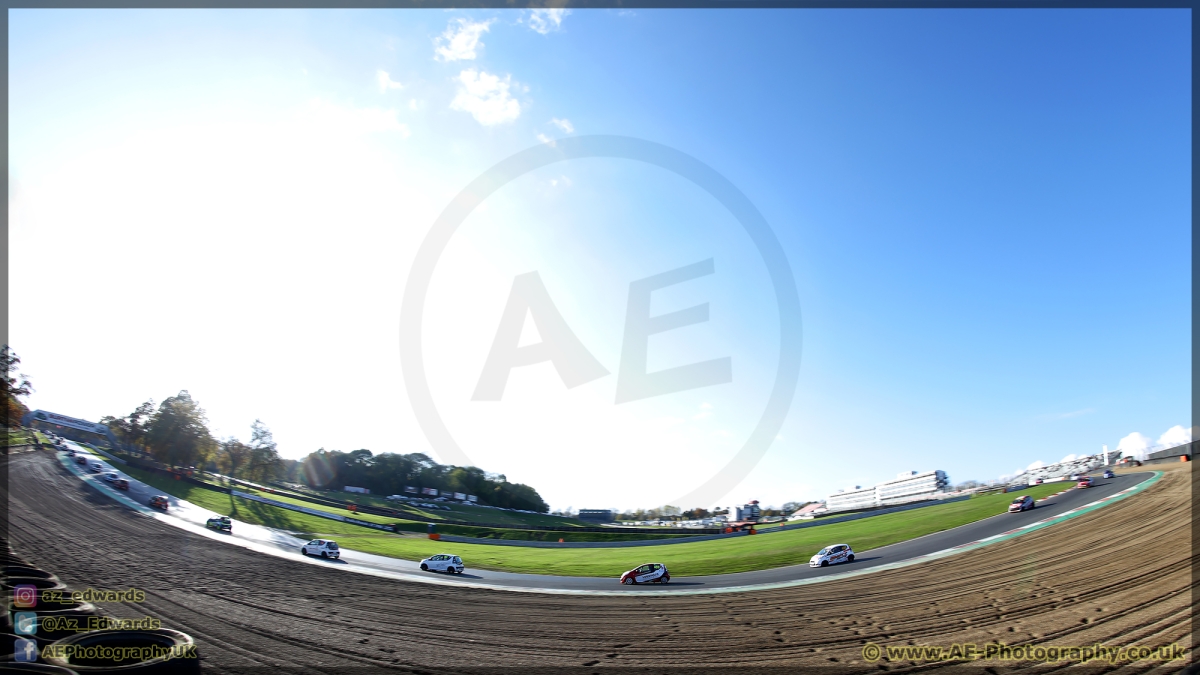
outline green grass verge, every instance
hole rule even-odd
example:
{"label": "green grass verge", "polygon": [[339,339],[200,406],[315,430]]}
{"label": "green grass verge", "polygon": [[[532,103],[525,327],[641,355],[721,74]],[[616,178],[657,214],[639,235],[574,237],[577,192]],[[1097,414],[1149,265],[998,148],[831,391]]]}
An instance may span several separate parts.
{"label": "green grass verge", "polygon": [[[382,533],[223,494],[128,467],[121,467],[129,475],[168,493],[213,511],[248,522],[291,531],[305,537],[335,537],[344,548],[415,561],[437,553],[461,554],[469,567],[516,572],[581,576],[613,576],[647,561],[667,563],[675,576],[695,576],[758,570],[803,563],[820,548],[831,543],[848,543],[860,552],[963,525],[1002,513],[1016,494],[1028,494],[1040,498],[1072,486],[1068,481],[1029,487],[1020,493],[993,494],[962,501],[822,526],[763,535],[667,545],[648,548],[549,549],[433,541],[417,533],[409,536]],[[437,530],[450,535],[454,525],[439,525]]]}
{"label": "green grass verge", "polygon": [[389,502],[382,496],[328,490],[326,491],[312,491],[313,495],[341,501],[350,501],[382,507],[408,511],[424,519],[437,521],[446,520],[455,520],[485,523],[502,526],[509,525],[519,529],[523,526],[582,527],[589,525],[577,519],[541,514],[529,514],[455,503],[446,503],[450,510],[435,510],[406,505],[404,502]]}
{"label": "green grass verge", "polygon": [[161,491],[222,515],[226,515],[244,522],[276,528],[296,533],[303,537],[341,537],[370,531],[359,526],[339,522],[288,510],[209,490],[157,474],[122,465],[119,471]]}
{"label": "green grass verge", "polygon": [[[640,548],[550,549],[451,543],[418,538],[400,538],[357,534],[339,538],[339,543],[347,548],[416,561],[435,553],[450,553],[462,556],[469,567],[517,572],[579,576],[614,576],[645,562],[660,562],[667,565],[675,576],[709,575],[765,569],[804,563],[823,546],[835,543],[849,543],[855,550],[864,551],[934,533],[1003,513],[1017,493],[1001,494],[828,525],[769,534]],[[1039,498],[1069,487],[1069,482],[1030,487],[1021,493]]]}
{"label": "green grass verge", "polygon": [[16,428],[5,428],[3,436],[4,447],[8,447],[34,444],[38,439],[44,444],[49,444],[49,439],[39,432],[28,428],[18,427]]}

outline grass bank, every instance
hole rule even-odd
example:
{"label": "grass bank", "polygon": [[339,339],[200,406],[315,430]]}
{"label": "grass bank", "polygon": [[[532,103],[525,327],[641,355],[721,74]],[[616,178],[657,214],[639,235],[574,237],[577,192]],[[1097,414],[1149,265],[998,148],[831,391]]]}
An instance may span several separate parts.
{"label": "grass bank", "polygon": [[[645,562],[660,562],[668,565],[673,575],[692,576],[759,570],[804,563],[823,546],[834,543],[849,543],[855,550],[864,551],[960,526],[1002,513],[1016,495],[999,493],[974,499],[822,526],[767,534],[640,548],[547,549],[441,542],[418,538],[398,538],[357,533],[338,540],[345,547],[377,554],[413,560],[444,552],[461,555],[469,567],[517,572],[579,576],[612,576]],[[1021,493],[1040,498],[1069,487],[1069,482],[1031,487]]]}

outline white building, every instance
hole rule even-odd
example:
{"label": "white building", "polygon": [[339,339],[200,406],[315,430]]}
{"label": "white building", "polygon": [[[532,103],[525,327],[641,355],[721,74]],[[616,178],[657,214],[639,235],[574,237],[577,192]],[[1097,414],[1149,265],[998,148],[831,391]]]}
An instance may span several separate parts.
{"label": "white building", "polygon": [[939,470],[920,473],[913,471],[900,474],[896,479],[876,485],[878,504],[882,505],[899,504],[919,500],[933,498],[937,493],[945,491],[949,483],[946,472]]}
{"label": "white building", "polygon": [[854,488],[840,491],[827,497],[826,506],[828,511],[868,508],[876,506],[876,496],[875,487],[865,488],[855,485]]}
{"label": "white building", "polygon": [[827,511],[839,511],[900,504],[927,499],[935,498],[946,491],[949,483],[947,474],[939,469],[921,473],[914,471],[900,473],[896,479],[880,483],[873,487],[865,488],[858,486],[851,490],[844,490],[829,496],[826,501]]}

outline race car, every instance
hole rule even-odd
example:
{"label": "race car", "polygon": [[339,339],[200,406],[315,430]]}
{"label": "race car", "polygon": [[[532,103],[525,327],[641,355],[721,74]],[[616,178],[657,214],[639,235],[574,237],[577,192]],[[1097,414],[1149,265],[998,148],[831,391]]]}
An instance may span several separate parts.
{"label": "race car", "polygon": [[225,516],[216,517],[207,519],[206,523],[206,527],[220,531],[227,531],[231,532],[231,521],[229,517]]}
{"label": "race car", "polygon": [[1090,476],[1084,476],[1080,477],[1076,487],[1079,488],[1089,488],[1093,486],[1092,479]]}
{"label": "race car", "polygon": [[1027,495],[1026,495],[1015,498],[1008,508],[1008,512],[1010,513],[1026,511],[1035,508],[1036,504],[1032,497]]}
{"label": "race car", "polygon": [[665,565],[660,563],[648,563],[626,572],[621,575],[620,580],[621,584],[630,585],[641,583],[668,583],[670,579],[669,571]]}
{"label": "race car", "polygon": [[120,478],[115,480],[113,484],[117,489],[129,491],[130,487],[129,481],[126,479]]}
{"label": "race car", "polygon": [[301,550],[302,554],[306,556],[311,555],[319,555],[323,558],[339,559],[340,555],[340,550],[337,543],[331,540],[315,539],[304,546]]}
{"label": "race car", "polygon": [[837,544],[822,549],[810,559],[809,567],[825,567],[831,564],[846,562],[853,562],[855,557],[853,551],[849,545],[843,544]]}
{"label": "race car", "polygon": [[424,571],[443,571],[453,574],[462,574],[465,567],[460,557],[448,554],[438,554],[420,561],[420,569]]}
{"label": "race car", "polygon": [[90,465],[89,470],[93,473],[99,473],[103,471],[103,465],[98,462],[95,462]]}
{"label": "race car", "polygon": [[151,507],[158,508],[167,511],[169,507],[169,503],[167,497],[163,495],[157,495],[150,498],[148,502]]}
{"label": "race car", "polygon": [[112,483],[116,481],[120,478],[118,474],[114,472],[105,473],[103,477],[106,482]]}
{"label": "race car", "polygon": [[1103,474],[1103,478],[1108,479],[1114,478],[1115,476],[1114,472],[1111,470],[1106,470]]}

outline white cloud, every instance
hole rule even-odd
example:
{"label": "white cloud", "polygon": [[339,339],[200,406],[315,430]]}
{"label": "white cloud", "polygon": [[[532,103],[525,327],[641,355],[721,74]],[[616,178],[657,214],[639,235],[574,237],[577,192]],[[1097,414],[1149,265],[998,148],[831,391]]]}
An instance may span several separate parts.
{"label": "white cloud", "polygon": [[467,19],[460,18],[451,22],[444,33],[435,40],[435,58],[447,62],[461,60],[473,60],[477,57],[476,49],[483,46],[480,40],[483,33],[488,32],[492,20],[473,22]]}
{"label": "white cloud", "polygon": [[705,402],[700,404],[699,408],[703,410],[710,410],[714,407],[709,403]]}
{"label": "white cloud", "polygon": [[510,94],[511,76],[506,75],[503,79],[485,72],[476,72],[473,68],[461,72],[458,78],[459,86],[457,94],[451,104],[452,109],[471,113],[480,124],[487,126],[513,122],[520,116],[520,103]]}
{"label": "white cloud", "polygon": [[[569,187],[573,184],[569,177],[564,175],[557,178],[551,179],[549,182],[552,187],[559,187],[557,186]],[[552,147],[554,142],[551,142]]]}
{"label": "white cloud", "polygon": [[1059,463],[1070,462],[1078,458],[1076,454],[1071,453],[1061,459]]}
{"label": "white cloud", "polygon": [[568,134],[574,132],[574,127],[570,121],[566,119],[554,118],[549,122]]}
{"label": "white cloud", "polygon": [[399,82],[391,80],[389,73],[379,68],[376,73],[376,77],[380,92],[385,94],[388,90],[397,89],[402,89],[403,85]]}
{"label": "white cloud", "polygon": [[1120,451],[1127,456],[1132,456],[1136,459],[1142,460],[1154,446],[1151,440],[1147,437],[1135,431],[1121,439],[1116,449]]}
{"label": "white cloud", "polygon": [[1159,439],[1157,445],[1162,448],[1170,448],[1189,443],[1193,440],[1193,430],[1185,428],[1181,425],[1176,425],[1164,433]]}
{"label": "white cloud", "polygon": [[565,8],[540,8],[530,10],[530,14],[528,22],[531,29],[543,35],[560,29],[563,19],[571,12]]}
{"label": "white cloud", "polygon": [[1046,465],[1040,460],[1038,460],[1033,462],[1026,467],[1026,471],[1032,471],[1043,467]]}
{"label": "white cloud", "polygon": [[536,136],[539,142],[547,144],[553,147],[557,146],[555,140],[550,138],[544,134],[538,133]]}

